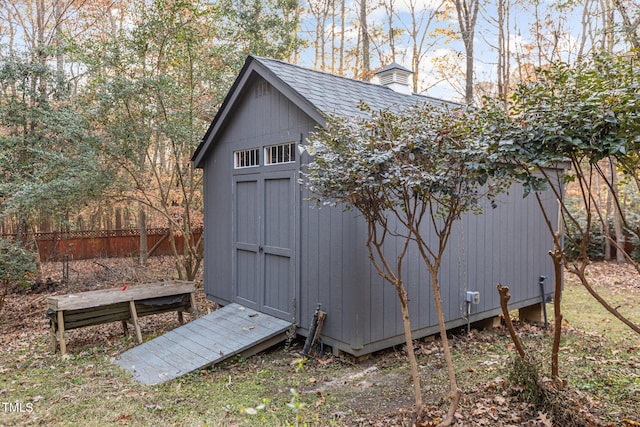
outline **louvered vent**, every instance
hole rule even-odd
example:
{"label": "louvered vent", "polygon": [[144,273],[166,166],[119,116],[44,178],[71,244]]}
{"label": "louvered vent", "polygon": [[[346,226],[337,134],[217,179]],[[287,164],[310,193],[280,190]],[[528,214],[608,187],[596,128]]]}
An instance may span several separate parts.
{"label": "louvered vent", "polygon": [[397,83],[405,85],[409,85],[409,75],[407,74],[401,74],[396,72],[394,75]]}
{"label": "louvered vent", "polygon": [[394,82],[394,75],[390,73],[390,74],[379,75],[380,84],[385,86],[390,84]]}
{"label": "louvered vent", "polygon": [[376,73],[378,80],[381,85],[386,86],[397,92],[405,94],[411,94],[412,90],[410,86],[409,76],[414,72],[395,63],[392,63]]}
{"label": "louvered vent", "polygon": [[257,98],[268,95],[270,92],[270,88],[271,88],[270,84],[265,81],[262,81],[257,84],[255,92],[255,97]]}

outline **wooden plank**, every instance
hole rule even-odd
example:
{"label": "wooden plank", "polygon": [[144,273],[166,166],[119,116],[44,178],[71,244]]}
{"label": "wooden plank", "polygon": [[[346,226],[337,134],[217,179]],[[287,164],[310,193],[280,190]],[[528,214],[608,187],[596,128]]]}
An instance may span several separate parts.
{"label": "wooden plank", "polygon": [[168,377],[174,372],[176,368],[163,358],[158,356],[152,352],[146,352],[133,359],[131,364],[126,368],[134,372],[137,379],[142,383],[149,384],[160,383],[174,377]]}
{"label": "wooden plank", "polygon": [[255,337],[240,333],[240,331],[229,326],[227,323],[223,322],[214,323],[209,320],[203,320],[201,324],[214,332],[217,339],[217,341],[225,342],[234,348],[251,343]]}
{"label": "wooden plank", "polygon": [[129,310],[128,301],[119,303],[76,310],[68,310],[70,309],[58,310],[58,311],[65,311],[65,319],[68,321],[73,321],[79,319],[85,319],[91,317],[97,317],[105,315],[113,314],[117,312],[128,314]]}
{"label": "wooden plank", "polygon": [[[203,345],[199,342],[193,340],[190,334],[186,334],[181,331],[177,330],[182,328],[177,328],[174,333],[166,337],[177,344],[182,345],[186,349],[206,359],[210,358],[212,347],[207,347]],[[221,356],[225,354],[222,352]]]}
{"label": "wooden plank", "polygon": [[56,310],[73,310],[103,306],[123,302],[127,302],[133,300],[138,301],[142,300],[182,294],[189,294],[195,291],[195,286],[194,282],[175,281],[171,282],[157,283],[145,285],[129,286],[123,292],[122,288],[114,288],[50,297],[47,300],[48,308]]}
{"label": "wooden plank", "polygon": [[122,354],[115,363],[131,372],[136,380],[144,384],[157,384],[180,376],[186,373],[218,363],[236,354],[248,356],[265,349],[285,339],[290,323],[263,313],[259,313],[236,304],[231,304],[208,315],[192,321],[154,339],[140,345]]}
{"label": "wooden plank", "polygon": [[218,349],[218,353],[222,355],[233,352],[234,348],[233,341],[225,340],[225,336],[220,334],[219,330],[208,328],[207,327],[204,322],[198,322],[198,325],[193,325],[194,322],[191,322],[178,329],[183,330],[188,333],[198,337],[200,342],[208,345],[207,349],[210,350],[214,348]]}
{"label": "wooden plank", "polygon": [[61,354],[63,357],[66,353],[66,346],[64,334],[65,330],[65,326],[63,313],[64,312],[60,311],[57,314],[57,320],[59,339],[58,339],[60,347]]}
{"label": "wooden plank", "polygon": [[[176,374],[189,372],[211,364],[212,363],[211,354],[206,355],[202,355],[197,352],[191,350],[191,346],[186,342],[187,346],[174,334],[172,340],[171,337],[166,337],[166,342],[171,343],[171,347],[169,347],[180,359],[180,371],[177,371]],[[187,371],[184,371],[185,367],[189,367]]]}
{"label": "wooden plank", "polygon": [[[119,303],[117,304],[103,307],[95,310],[84,309],[77,311],[64,311],[65,329],[69,330],[87,326],[97,325],[112,322],[129,320],[131,316],[130,308],[128,303]],[[157,306],[140,305],[136,304],[136,310],[139,318],[151,315],[174,311],[187,311],[190,306],[186,303],[177,303]]]}
{"label": "wooden plank", "polygon": [[50,340],[51,344],[50,349],[51,347],[51,352],[55,354],[56,350],[57,350],[58,342],[56,334],[56,329],[55,324],[54,322],[50,322]]}
{"label": "wooden plank", "polygon": [[174,368],[170,371],[176,374],[181,373],[185,366],[196,365],[199,363],[205,363],[206,359],[201,357],[179,345],[169,340],[163,335],[156,338],[145,343],[145,351],[154,355],[165,362],[169,366]]}
{"label": "wooden plank", "polygon": [[[234,318],[228,318],[218,321],[217,322],[209,319],[205,319],[221,331],[219,332],[225,335],[227,339],[237,342],[249,341],[253,340],[255,336],[260,336],[264,331],[278,327],[279,323],[265,321],[264,323],[251,322],[238,316]],[[287,324],[286,322],[282,321],[282,324]],[[264,314],[261,316],[269,316]]]}
{"label": "wooden plank", "polygon": [[133,323],[138,343],[142,343],[142,339],[141,330],[139,325],[138,318],[134,301],[130,301],[129,305],[130,307],[132,323]]}

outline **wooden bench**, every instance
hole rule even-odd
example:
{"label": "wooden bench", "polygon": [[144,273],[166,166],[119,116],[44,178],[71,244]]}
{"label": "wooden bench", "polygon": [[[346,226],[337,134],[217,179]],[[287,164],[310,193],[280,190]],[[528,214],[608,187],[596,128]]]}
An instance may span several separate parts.
{"label": "wooden bench", "polygon": [[128,336],[127,322],[134,326],[138,343],[142,343],[142,336],[138,321],[139,317],[173,311],[177,311],[179,323],[183,323],[183,312],[188,310],[193,316],[197,315],[197,309],[195,301],[195,286],[193,282],[178,281],[166,282],[107,289],[48,297],[47,302],[47,314],[50,319],[50,328],[52,352],[55,353],[59,343],[61,355],[66,355],[65,331],[86,326],[97,325],[121,320],[126,335]]}

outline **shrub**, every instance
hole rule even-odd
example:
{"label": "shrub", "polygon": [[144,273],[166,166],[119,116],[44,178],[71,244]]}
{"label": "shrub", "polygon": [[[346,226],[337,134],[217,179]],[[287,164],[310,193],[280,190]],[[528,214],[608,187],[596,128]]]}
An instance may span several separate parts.
{"label": "shrub", "polygon": [[7,240],[0,239],[0,312],[2,309],[5,297],[11,287],[16,285],[23,286],[27,285],[31,275],[35,274],[37,267],[35,254],[22,247]]}
{"label": "shrub", "polygon": [[[587,250],[587,254],[590,260],[595,261],[600,261],[604,260],[605,251],[604,250],[604,243],[605,238],[599,228],[593,223],[589,232],[589,244]],[[567,227],[565,231],[564,249],[567,256],[570,260],[576,259],[580,254],[579,245],[582,241],[583,236],[573,224],[567,224]]]}
{"label": "shrub", "polygon": [[546,395],[540,381],[539,363],[523,359],[519,357],[513,357],[508,374],[508,379],[512,387],[512,389],[521,401],[529,403],[537,407],[543,406],[546,402]]}

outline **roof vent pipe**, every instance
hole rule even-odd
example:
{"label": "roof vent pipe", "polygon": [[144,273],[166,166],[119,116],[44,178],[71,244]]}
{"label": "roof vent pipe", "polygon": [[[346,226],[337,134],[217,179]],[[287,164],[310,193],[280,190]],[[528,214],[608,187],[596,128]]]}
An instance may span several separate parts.
{"label": "roof vent pipe", "polygon": [[412,90],[410,82],[410,76],[414,73],[410,70],[394,62],[391,63],[375,73],[381,85],[386,86],[397,92],[405,94],[412,94]]}

